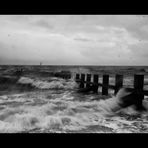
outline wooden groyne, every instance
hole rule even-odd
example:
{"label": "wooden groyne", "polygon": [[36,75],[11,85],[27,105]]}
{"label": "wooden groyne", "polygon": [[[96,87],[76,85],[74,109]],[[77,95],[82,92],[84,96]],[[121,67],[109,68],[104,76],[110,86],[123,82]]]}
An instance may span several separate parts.
{"label": "wooden groyne", "polygon": [[65,79],[70,79],[71,77],[71,73],[68,71],[60,71],[62,72],[58,72],[54,73],[54,76],[57,77]]}
{"label": "wooden groyne", "polygon": [[[75,77],[75,81],[80,84],[79,85],[80,90],[92,91],[97,94],[99,86],[100,87],[102,87],[102,95],[108,95],[108,91],[109,89],[113,89],[114,90],[114,94],[116,94],[121,87],[123,87],[123,75],[116,74],[115,77],[115,84],[113,85],[109,84],[109,75],[107,74],[102,75],[102,83],[99,82],[99,74],[76,74]],[[131,90],[136,92],[138,96],[142,99],[144,99],[144,95],[147,96],[148,96],[148,91],[143,89],[144,83],[144,75],[139,75],[135,74],[134,77],[134,79],[133,88],[128,88]],[[92,82],[91,80],[92,77]]]}

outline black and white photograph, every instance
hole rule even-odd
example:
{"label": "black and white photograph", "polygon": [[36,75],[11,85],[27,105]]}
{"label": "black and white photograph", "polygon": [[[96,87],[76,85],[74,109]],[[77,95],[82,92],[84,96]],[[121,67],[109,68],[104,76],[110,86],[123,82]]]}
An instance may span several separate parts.
{"label": "black and white photograph", "polygon": [[75,15],[77,14],[63,15],[54,14],[44,15],[23,14],[3,15],[1,13],[0,18],[0,133],[115,133],[148,133],[148,15],[108,15],[104,14],[92,15],[85,14]]}

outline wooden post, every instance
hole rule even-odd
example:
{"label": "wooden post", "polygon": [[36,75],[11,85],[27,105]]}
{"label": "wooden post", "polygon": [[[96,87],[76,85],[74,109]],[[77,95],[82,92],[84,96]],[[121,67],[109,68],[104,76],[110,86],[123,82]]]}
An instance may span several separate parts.
{"label": "wooden post", "polygon": [[109,79],[109,75],[103,75],[103,82],[102,91],[102,95],[108,95],[108,91]]}
{"label": "wooden post", "polygon": [[99,80],[99,75],[94,74],[93,79],[94,84],[95,83],[93,86],[93,92],[96,93],[98,92],[98,85],[97,84]]}
{"label": "wooden post", "polygon": [[81,74],[81,79],[80,88],[84,88],[85,75],[86,74]]}
{"label": "wooden post", "polygon": [[119,75],[117,74],[115,78],[115,93],[114,91],[115,95],[123,85],[123,75]]}
{"label": "wooden post", "polygon": [[[143,91],[144,79],[144,75],[134,75],[134,89],[139,92]],[[144,99],[144,96],[143,97]]]}
{"label": "wooden post", "polygon": [[[87,80],[87,82],[91,82],[91,74],[87,74],[86,82]],[[86,84],[86,88],[90,88],[90,84]]]}
{"label": "wooden post", "polygon": [[80,78],[80,74],[76,74],[76,80],[79,80]]}
{"label": "wooden post", "polygon": [[138,108],[141,108],[142,106],[142,101],[144,98],[144,94],[142,94],[144,81],[144,75],[134,75],[134,88],[136,95],[136,99],[135,97],[136,101],[135,99]]}

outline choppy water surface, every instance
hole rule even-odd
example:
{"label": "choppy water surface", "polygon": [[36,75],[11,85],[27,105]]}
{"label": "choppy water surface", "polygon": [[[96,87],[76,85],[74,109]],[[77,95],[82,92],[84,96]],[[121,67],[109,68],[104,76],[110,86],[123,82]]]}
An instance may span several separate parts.
{"label": "choppy water surface", "polygon": [[[0,133],[32,132],[57,133],[72,133],[70,132],[76,133],[85,132],[94,133],[137,133],[141,133],[148,132],[148,112],[144,112],[142,113],[136,112],[132,106],[125,109],[122,109],[114,112],[114,108],[118,107],[118,99],[111,94],[110,96],[102,96],[100,93],[96,94],[85,94],[77,93],[78,84],[72,79],[68,80],[64,80],[59,78],[51,77],[41,78],[37,77],[21,76],[17,82],[19,84],[25,85],[26,84],[30,84],[34,89],[30,91],[21,92],[13,93],[4,93],[0,95]],[[143,103],[148,109],[148,102],[146,97]],[[128,79],[127,79],[127,82],[133,81]]]}

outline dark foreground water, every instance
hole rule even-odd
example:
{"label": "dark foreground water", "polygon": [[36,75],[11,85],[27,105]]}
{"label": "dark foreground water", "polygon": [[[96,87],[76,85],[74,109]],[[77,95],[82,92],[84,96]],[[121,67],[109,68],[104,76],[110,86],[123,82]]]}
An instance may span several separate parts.
{"label": "dark foreground water", "polygon": [[[147,89],[148,80],[147,77],[147,67],[97,67],[91,66],[87,67],[61,66],[21,66],[24,70],[24,74],[19,78],[15,81],[10,83],[5,81],[5,83],[1,82],[0,91],[0,132],[3,133],[29,132],[60,133],[67,133],[71,132],[76,133],[87,133],[85,132],[94,133],[141,133],[148,132],[148,112],[139,113],[135,111],[133,106],[129,107],[125,109],[121,109],[114,112],[114,110],[118,105],[118,98],[116,98],[110,89],[110,96],[102,96],[99,89],[98,94],[82,94],[77,92],[78,88],[78,84],[74,80],[74,76],[76,72],[83,73],[99,73],[97,74],[109,73],[111,76],[110,83],[114,84],[114,73],[120,73],[125,74],[124,85],[132,87],[133,79],[133,74],[138,73],[145,74],[145,89]],[[64,80],[60,78],[52,77],[49,72],[61,71],[62,70],[71,70],[73,77],[69,80]],[[6,75],[13,78],[13,72],[19,67],[13,66],[1,66],[0,71],[1,77]],[[143,105],[148,109],[148,101],[146,96]]]}

